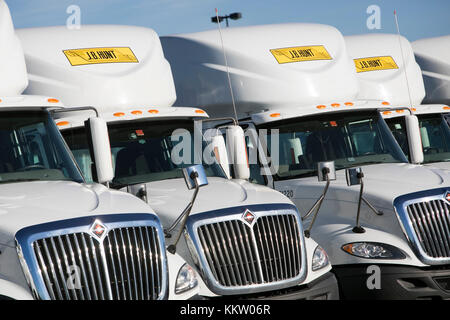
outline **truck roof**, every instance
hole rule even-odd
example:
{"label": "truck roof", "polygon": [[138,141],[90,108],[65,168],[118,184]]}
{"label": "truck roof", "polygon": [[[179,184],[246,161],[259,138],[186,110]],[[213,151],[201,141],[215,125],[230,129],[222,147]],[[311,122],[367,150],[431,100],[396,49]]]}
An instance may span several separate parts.
{"label": "truck roof", "polygon": [[0,96],[0,110],[8,108],[35,108],[33,107],[42,108],[60,108],[64,107],[62,103],[57,99],[51,97],[34,95],[20,95],[18,96]]}
{"label": "truck roof", "polygon": [[27,86],[28,82],[27,73],[22,48],[20,42],[15,33],[14,28],[9,9],[4,0],[0,0],[0,71],[0,95],[9,96],[13,96],[20,95]]}
{"label": "truck roof", "polygon": [[[438,104],[429,104],[427,105],[420,105],[419,107],[415,107],[411,108],[412,114],[418,115],[429,114],[445,114],[450,113],[450,107],[446,105]],[[406,109],[387,110],[383,112],[382,113],[383,118],[394,118],[402,116],[409,114],[408,108],[404,108]]]}
{"label": "truck roof", "polygon": [[22,43],[29,75],[29,84],[26,94],[45,94],[59,97],[66,105],[77,106],[93,105],[100,110],[113,110],[117,108],[170,107],[176,99],[174,85],[169,63],[164,57],[158,35],[152,29],[132,26],[100,25],[84,25],[79,29],[71,30],[64,26],[22,29],[16,31]]}
{"label": "truck roof", "polygon": [[[208,114],[203,110],[197,108],[179,107],[172,107],[170,108],[153,108],[149,109],[139,108],[132,109],[126,108],[117,108],[114,110],[100,111],[99,115],[108,122],[114,122],[136,120],[156,120],[173,119],[174,117],[179,118],[190,118],[194,119],[204,118],[208,118]],[[55,117],[55,121],[61,131],[62,130],[72,128],[83,127],[89,111],[82,111],[84,112],[68,113],[61,114],[62,116],[58,115]],[[70,107],[65,108],[70,110]]]}
{"label": "truck roof", "polygon": [[[419,106],[425,95],[425,89],[420,68],[415,60],[413,51],[410,42],[404,37],[394,34],[364,34],[362,35],[345,36],[345,40],[349,54],[353,60],[359,83],[359,88],[358,99],[367,100],[382,100],[390,102],[391,105],[410,106]],[[407,76],[406,81],[405,71]]]}
{"label": "truck roof", "polygon": [[[281,24],[227,28],[222,30],[223,38],[238,114],[242,117],[254,112],[297,106],[304,106],[341,100],[346,101],[355,99],[358,89],[356,74],[348,56],[343,36],[336,28],[326,25],[302,23]],[[177,93],[177,105],[196,106],[203,108],[212,116],[230,116],[234,114],[231,107],[232,102],[227,80],[226,67],[220,38],[218,30],[160,37],[165,55],[172,67]]]}
{"label": "truck roof", "polygon": [[357,100],[355,101],[339,101],[332,103],[316,105],[295,105],[290,108],[273,109],[257,113],[253,113],[251,117],[254,123],[258,125],[265,123],[290,119],[307,116],[341,112],[378,110],[386,110],[388,111],[393,108],[386,102],[370,100],[370,101]]}
{"label": "truck roof", "polygon": [[418,40],[412,43],[416,59],[422,70],[426,91],[426,96],[423,103],[441,103],[449,105],[450,103],[450,35]]}

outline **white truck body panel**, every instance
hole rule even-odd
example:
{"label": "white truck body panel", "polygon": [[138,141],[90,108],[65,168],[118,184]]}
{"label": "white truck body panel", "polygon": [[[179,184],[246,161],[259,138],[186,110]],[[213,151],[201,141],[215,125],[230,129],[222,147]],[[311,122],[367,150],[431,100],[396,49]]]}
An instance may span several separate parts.
{"label": "white truck body panel", "polygon": [[412,45],[417,63],[421,66],[426,92],[424,103],[437,103],[450,105],[450,35],[438,37],[417,40],[411,43]]}
{"label": "white truck body panel", "polygon": [[[176,98],[169,64],[164,58],[158,36],[153,30],[147,28],[120,26],[96,25],[90,26],[85,25],[79,30],[68,30],[65,26],[44,28],[18,29],[17,33],[23,44],[29,77],[28,93],[35,92],[45,95],[50,91],[54,95],[58,94],[65,104],[72,106],[76,105],[80,106],[93,105],[104,110],[120,107],[135,107],[148,106],[167,107],[172,105]],[[72,50],[86,48],[112,48],[121,47],[130,48],[137,60],[146,63],[115,63],[112,69],[110,63],[101,63],[72,66],[69,60],[61,50]],[[52,41],[47,41],[50,34]]]}
{"label": "white truck body panel", "polygon": [[0,77],[0,95],[7,96],[13,96],[20,95],[27,86],[28,84],[27,72],[23,55],[21,44],[15,33],[13,24],[9,10],[5,2],[2,0],[0,3],[0,45],[2,49],[0,52],[0,69],[5,76]]}
{"label": "white truck body panel", "polygon": [[[368,58],[373,57],[392,57],[398,68],[375,71],[358,72],[357,76],[359,83],[359,88],[358,99],[365,100],[377,100],[386,101],[395,106],[416,106],[420,105],[425,95],[425,91],[419,65],[416,63],[410,42],[405,37],[392,34],[365,34],[361,35],[346,36],[345,41],[349,54],[352,59]],[[408,79],[405,78],[405,72]]]}
{"label": "white truck body panel", "polygon": [[[357,65],[359,59],[391,57],[396,66],[388,65],[383,61],[384,65],[380,65],[367,71],[357,73],[357,77],[360,85],[360,92],[358,98],[362,100],[371,99],[389,102],[394,107],[409,107],[415,115],[419,116],[423,114],[428,114],[435,113],[439,114],[448,113],[450,108],[444,105],[425,105],[421,103],[425,96],[425,88],[421,70],[415,59],[413,49],[410,42],[404,37],[394,34],[363,34],[365,35],[346,36],[345,39],[348,50],[351,57]],[[409,110],[383,111],[383,116],[385,119],[403,116],[409,114]],[[450,163],[441,161],[443,162],[434,162],[429,165],[441,168],[450,169]]]}
{"label": "white truck body panel", "polygon": [[[231,83],[236,100],[239,118],[270,108],[289,108],[293,105],[307,105],[339,100],[354,100],[357,94],[358,86],[355,74],[351,68],[351,62],[346,52],[345,43],[338,30],[330,26],[313,24],[293,24],[285,24],[222,29],[223,40],[230,69]],[[172,67],[177,91],[177,105],[190,106],[207,106],[210,116],[217,117],[235,115],[231,106],[231,101],[221,43],[218,31],[212,30],[198,33],[160,37],[165,54]],[[270,50],[282,48],[315,45],[324,45],[332,59],[326,60],[279,64]],[[184,52],[176,52],[181,46]],[[318,36],[321,40],[318,44]]]}

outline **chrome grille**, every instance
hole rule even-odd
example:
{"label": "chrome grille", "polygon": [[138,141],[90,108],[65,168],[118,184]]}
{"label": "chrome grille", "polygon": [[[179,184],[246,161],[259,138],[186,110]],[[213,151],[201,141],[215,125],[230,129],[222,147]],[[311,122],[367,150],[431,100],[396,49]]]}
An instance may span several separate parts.
{"label": "chrome grille", "polygon": [[17,248],[25,274],[37,299],[66,300],[152,300],[165,298],[167,293],[167,267],[162,229],[157,217],[149,214],[125,214],[121,215],[102,216],[102,222],[106,227],[103,237],[94,235],[89,227],[94,225],[91,218],[79,218],[29,227],[21,230],[16,234]]}
{"label": "chrome grille", "polygon": [[450,263],[450,204],[447,196],[450,192],[448,188],[439,188],[437,189],[427,190],[403,195],[396,198],[393,203],[400,222],[413,251],[424,264],[433,265],[440,265]]}
{"label": "chrome grille", "polygon": [[290,208],[292,210],[267,210],[262,212],[254,211],[258,217],[253,224],[249,224],[241,218],[242,213],[197,221],[198,227],[191,226],[196,232],[192,233],[198,242],[198,249],[201,255],[200,259],[204,265],[203,269],[207,269],[206,276],[210,275],[214,279],[210,283],[218,282],[220,288],[216,288],[215,292],[225,294],[244,292],[250,292],[257,287],[264,287],[271,288],[281,283],[285,284],[294,282],[299,283],[305,274],[305,260],[303,236],[297,211]]}
{"label": "chrome grille", "polygon": [[442,199],[434,199],[434,200],[419,202],[408,205],[407,209],[409,217],[412,223],[413,228],[422,248],[428,256],[435,258],[443,258],[450,257],[450,206],[448,202]]}

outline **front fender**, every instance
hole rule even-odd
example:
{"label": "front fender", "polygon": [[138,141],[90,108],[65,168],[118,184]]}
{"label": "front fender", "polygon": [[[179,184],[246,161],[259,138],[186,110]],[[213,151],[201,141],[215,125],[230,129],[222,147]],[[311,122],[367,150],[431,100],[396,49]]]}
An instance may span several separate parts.
{"label": "front fender", "polygon": [[33,300],[33,296],[28,288],[24,288],[10,281],[4,279],[0,279],[0,300],[4,299],[23,300]]}

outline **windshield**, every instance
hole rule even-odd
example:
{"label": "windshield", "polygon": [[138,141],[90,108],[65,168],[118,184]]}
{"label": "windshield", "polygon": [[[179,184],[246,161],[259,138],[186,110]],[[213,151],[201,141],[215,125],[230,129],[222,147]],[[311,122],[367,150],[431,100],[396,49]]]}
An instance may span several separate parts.
{"label": "windshield", "polygon": [[422,144],[424,153],[424,163],[440,162],[449,161],[450,159],[450,130],[447,122],[442,114],[425,114],[418,116],[419,120],[419,124],[421,131]]}
{"label": "windshield", "polygon": [[47,111],[39,110],[27,110],[25,111],[2,111],[0,119],[0,183],[42,180],[44,181],[55,180],[70,180],[83,183],[83,179],[76,166],[53,120],[50,116]]}
{"label": "windshield", "polygon": [[[424,114],[422,115],[418,115],[422,144],[424,155],[424,163],[442,162],[450,160],[450,130],[444,114]],[[394,118],[386,119],[387,123],[405,154],[410,158],[407,132],[404,117],[396,117]]]}
{"label": "windshield", "polygon": [[[121,186],[177,178],[183,178],[182,168],[192,166],[195,162],[194,144],[188,141],[189,150],[182,150],[180,157],[186,159],[182,153],[187,151],[189,160],[182,163],[172,158],[173,154],[178,154],[178,149],[174,150],[179,143],[186,143],[185,138],[172,140],[172,135],[177,128],[192,136],[193,141],[194,124],[193,120],[147,121],[128,121],[108,124],[109,134],[115,175],[113,185]],[[76,159],[87,181],[92,181],[91,160],[86,136],[83,128],[63,130],[64,136]],[[215,163],[210,165],[203,163],[207,176],[225,177],[221,167]],[[205,142],[201,141],[203,148]]]}
{"label": "windshield", "polygon": [[[295,177],[312,176],[317,174],[317,163],[324,161],[335,161],[336,170],[357,166],[380,163],[388,163],[407,162],[405,156],[393,137],[384,121],[377,112],[358,112],[337,113],[291,119],[261,125],[257,129],[266,129],[269,136],[272,129],[279,129],[279,164],[277,173],[274,175],[274,179],[279,180],[289,179]],[[272,138],[267,136],[268,150],[272,150]]]}

